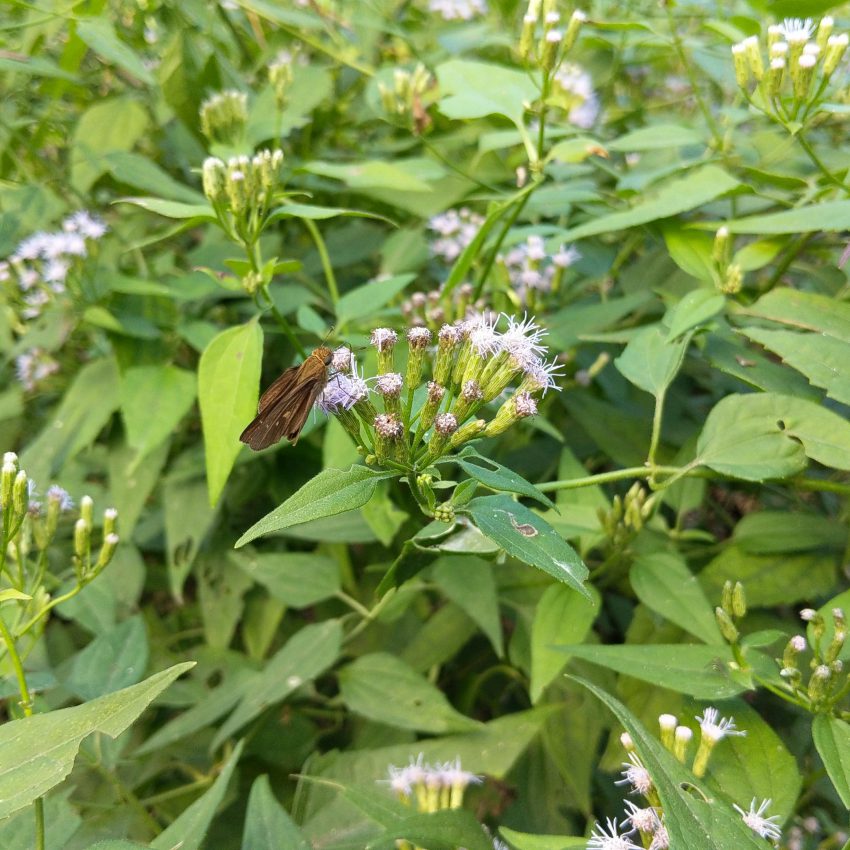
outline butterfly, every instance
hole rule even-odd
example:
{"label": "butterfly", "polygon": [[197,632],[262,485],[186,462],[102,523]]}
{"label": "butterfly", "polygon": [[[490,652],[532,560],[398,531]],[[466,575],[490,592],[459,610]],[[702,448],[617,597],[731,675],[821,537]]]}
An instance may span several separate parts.
{"label": "butterfly", "polygon": [[333,353],[329,348],[322,346],[314,350],[301,365],[288,368],[268,387],[259,400],[257,417],[244,429],[239,439],[256,452],[277,443],[284,435],[295,445],[311,409],[328,382],[328,366],[332,363]]}

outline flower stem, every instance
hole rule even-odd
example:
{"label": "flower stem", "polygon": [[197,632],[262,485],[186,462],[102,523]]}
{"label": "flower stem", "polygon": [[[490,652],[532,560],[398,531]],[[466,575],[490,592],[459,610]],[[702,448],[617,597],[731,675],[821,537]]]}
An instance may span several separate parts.
{"label": "flower stem", "polygon": [[306,219],[302,219],[314,242],[318,251],[321,263],[327,284],[330,297],[334,308],[337,306],[340,298],[337,284],[327,247],[319,230],[314,221]]}

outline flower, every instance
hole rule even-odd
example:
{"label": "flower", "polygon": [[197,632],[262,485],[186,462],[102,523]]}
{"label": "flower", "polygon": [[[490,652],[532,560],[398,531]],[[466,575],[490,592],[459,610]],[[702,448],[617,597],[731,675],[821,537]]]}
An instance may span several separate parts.
{"label": "flower", "polygon": [[814,33],[815,29],[814,24],[811,18],[802,19],[798,18],[786,18],[778,29],[778,34],[783,37],[789,42],[805,42],[809,40]]}
{"label": "flower", "polygon": [[392,349],[397,341],[398,337],[397,333],[393,330],[388,328],[377,328],[371,331],[371,344],[374,345],[379,352]]}
{"label": "flower", "polygon": [[474,16],[485,14],[488,9],[486,0],[429,0],[429,11],[440,14],[444,20],[471,20]]}
{"label": "flower", "polygon": [[811,608],[805,608],[800,611],[799,615],[801,619],[805,622],[809,622],[814,620],[817,616],[817,611]]}
{"label": "flower", "polygon": [[444,413],[436,416],[434,423],[434,428],[440,435],[445,436],[450,435],[456,431],[458,427],[457,419],[453,413]]}
{"label": "flower", "polygon": [[756,810],[756,798],[753,798],[747,812],[737,805],[734,805],[735,810],[741,814],[743,822],[754,832],[761,837],[778,841],[781,837],[781,830],[776,821],[781,820],[780,815],[764,816],[771,803],[771,799],[764,799]]}
{"label": "flower", "polygon": [[629,761],[622,763],[625,769],[622,771],[623,779],[618,780],[616,784],[631,784],[633,792],[645,796],[652,790],[653,784],[649,772],[643,764],[635,751],[629,752]]}
{"label": "flower", "polygon": [[46,496],[49,501],[57,502],[60,511],[65,512],[70,510],[74,507],[74,503],[69,494],[65,489],[58,485],[52,485],[48,490]]}
{"label": "flower", "polygon": [[51,375],[59,371],[59,363],[41,348],[35,347],[19,355],[15,361],[17,378],[26,391],[33,392],[41,382]]}
{"label": "flower", "polygon": [[546,334],[537,324],[533,318],[529,319],[524,315],[521,321],[513,317],[504,316],[508,319],[508,328],[501,336],[500,343],[502,350],[506,352],[523,368],[534,363],[548,351],[541,341]]}
{"label": "flower", "polygon": [[62,227],[66,232],[77,233],[87,239],[98,240],[109,230],[105,223],[98,217],[91,214],[85,210],[80,210],[68,216],[63,220]]}
{"label": "flower", "polygon": [[459,210],[450,210],[430,218],[428,228],[437,233],[439,237],[431,243],[431,253],[447,263],[453,262],[474,239],[484,222],[484,218],[464,207]]}
{"label": "flower", "polygon": [[544,395],[548,389],[555,389],[561,391],[555,379],[562,376],[563,366],[554,360],[548,364],[543,359],[538,359],[525,367],[525,378],[524,382],[526,390],[539,391]]}
{"label": "flower", "polygon": [[401,391],[403,384],[403,376],[399,373],[386,373],[381,375],[377,378],[375,386],[378,393],[385,397],[393,398],[397,398]]}
{"label": "flower", "polygon": [[600,107],[599,101],[593,89],[592,79],[586,71],[574,63],[563,63],[554,76],[554,81],[561,91],[561,98],[565,105],[570,123],[583,129],[588,129],[594,125],[599,115]]}
{"label": "flower", "polygon": [[342,372],[347,373],[351,372],[355,365],[353,352],[347,346],[343,346],[336,349],[333,353],[331,365],[338,372]]}
{"label": "flower", "polygon": [[383,413],[376,416],[374,422],[375,429],[378,435],[385,439],[397,439],[403,434],[403,424],[393,413]]}
{"label": "flower", "polygon": [[658,814],[653,807],[642,808],[638,806],[631,800],[625,800],[624,804],[628,812],[626,820],[630,822],[633,828],[643,833],[654,833],[660,825]]}
{"label": "flower", "polygon": [[703,736],[715,742],[715,743],[728,736],[745,736],[747,732],[738,730],[735,728],[735,722],[733,718],[719,718],[719,713],[716,708],[710,707],[705,709],[703,715],[694,718],[699,722]]}
{"label": "flower", "polygon": [[599,823],[595,825],[587,845],[587,850],[640,850],[640,846],[632,842],[627,836],[632,832],[620,833],[616,819],[608,818],[607,823],[607,832]]}

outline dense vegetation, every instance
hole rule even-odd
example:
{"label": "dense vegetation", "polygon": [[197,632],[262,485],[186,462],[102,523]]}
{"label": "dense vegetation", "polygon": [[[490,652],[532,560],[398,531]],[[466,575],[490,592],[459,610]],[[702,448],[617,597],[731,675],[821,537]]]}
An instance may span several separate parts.
{"label": "dense vegetation", "polygon": [[0,629],[4,723],[0,724],[0,845],[4,850],[169,848],[470,850],[850,848],[850,711],[847,638],[850,363],[848,60],[845,7],[827,0],[589,0],[581,9],[553,0],[271,0],[12,3],[0,15],[0,296],[2,300]]}

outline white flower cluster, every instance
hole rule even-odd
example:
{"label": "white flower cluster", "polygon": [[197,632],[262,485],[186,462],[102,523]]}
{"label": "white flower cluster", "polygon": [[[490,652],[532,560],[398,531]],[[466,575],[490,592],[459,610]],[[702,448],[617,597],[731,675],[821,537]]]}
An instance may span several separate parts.
{"label": "white flower cluster", "polygon": [[499,255],[498,260],[505,268],[509,277],[512,289],[517,292],[522,302],[526,304],[528,289],[547,292],[551,290],[553,281],[560,270],[566,269],[581,259],[581,255],[574,247],[561,245],[557,251],[551,255],[546,250],[543,238],[538,235],[531,235],[525,241],[513,247],[503,255]]}
{"label": "white flower cluster", "polygon": [[446,212],[432,217],[429,221],[429,228],[438,234],[438,238],[431,243],[431,253],[448,263],[452,263],[473,240],[484,222],[484,218],[464,207],[459,210],[450,210]]}
{"label": "white flower cluster", "polygon": [[34,347],[17,356],[15,362],[17,378],[26,391],[33,392],[42,381],[59,371],[59,363],[40,347]]}
{"label": "white flower cluster", "polygon": [[38,232],[21,241],[13,253],[0,263],[0,282],[14,280],[23,295],[24,306],[20,315],[25,319],[37,318],[53,295],[64,293],[69,273],[89,254],[91,243],[100,239],[107,231],[107,226],[98,218],[85,211],[78,211],[63,219],[61,230],[50,232]]}
{"label": "white flower cluster", "polygon": [[444,20],[470,20],[476,17],[487,13],[488,9],[486,0],[429,0],[429,11],[441,15]]}
{"label": "white flower cluster", "polygon": [[473,773],[463,770],[459,758],[442,764],[438,763],[433,765],[423,762],[424,755],[420,753],[416,759],[404,767],[389,766],[388,771],[389,778],[385,781],[400,797],[410,797],[420,789],[453,791],[462,793],[469,785],[481,783],[481,778]]}
{"label": "white flower cluster", "polygon": [[582,129],[589,129],[596,123],[600,110],[600,102],[594,90],[591,75],[577,64],[564,62],[559,68],[553,78],[566,109],[569,122]]}

